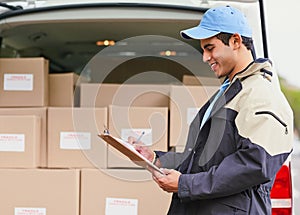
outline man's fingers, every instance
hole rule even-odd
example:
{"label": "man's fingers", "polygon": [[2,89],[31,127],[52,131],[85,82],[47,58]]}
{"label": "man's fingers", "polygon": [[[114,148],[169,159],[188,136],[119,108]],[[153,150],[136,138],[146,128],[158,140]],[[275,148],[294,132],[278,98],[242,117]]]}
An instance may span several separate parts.
{"label": "man's fingers", "polygon": [[167,175],[170,174],[172,171],[172,169],[167,169],[163,168],[162,170],[166,176]]}
{"label": "man's fingers", "polygon": [[129,136],[127,141],[129,142],[127,143],[133,144],[136,140],[137,139],[131,136]]}

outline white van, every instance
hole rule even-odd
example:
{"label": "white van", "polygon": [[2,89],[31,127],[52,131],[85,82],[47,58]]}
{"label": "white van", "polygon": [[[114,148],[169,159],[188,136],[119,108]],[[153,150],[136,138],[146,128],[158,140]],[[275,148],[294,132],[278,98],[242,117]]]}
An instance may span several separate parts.
{"label": "white van", "polygon": [[[230,0],[226,1],[212,0],[107,0],[36,0],[18,1],[8,0],[0,2],[0,33],[1,43],[0,58],[12,58],[43,57],[49,60],[49,73],[75,72],[90,83],[146,84],[181,85],[185,76],[197,76],[198,85],[215,87],[219,84],[214,78],[207,65],[203,64],[198,42],[193,40],[189,41],[181,38],[179,31],[197,25],[203,14],[207,9],[218,5],[225,5],[229,4],[238,8],[246,15],[253,29],[253,36],[257,57],[268,57],[268,42],[263,0]],[[273,214],[292,215],[292,187],[289,162],[279,172],[272,191]],[[96,63],[92,60],[98,56],[102,58]]]}

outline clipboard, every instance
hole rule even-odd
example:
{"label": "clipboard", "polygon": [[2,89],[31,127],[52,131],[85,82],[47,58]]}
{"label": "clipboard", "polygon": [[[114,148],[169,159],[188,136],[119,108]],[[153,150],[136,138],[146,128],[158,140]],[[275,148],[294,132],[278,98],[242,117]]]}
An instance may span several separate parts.
{"label": "clipboard", "polygon": [[152,173],[154,172],[152,171],[156,171],[163,175],[165,175],[163,171],[152,163],[138,152],[135,149],[131,144],[119,138],[111,136],[110,134],[106,133],[102,134],[98,134],[99,137],[112,146],[120,152],[126,156],[131,160],[135,162],[139,165],[143,167]]}

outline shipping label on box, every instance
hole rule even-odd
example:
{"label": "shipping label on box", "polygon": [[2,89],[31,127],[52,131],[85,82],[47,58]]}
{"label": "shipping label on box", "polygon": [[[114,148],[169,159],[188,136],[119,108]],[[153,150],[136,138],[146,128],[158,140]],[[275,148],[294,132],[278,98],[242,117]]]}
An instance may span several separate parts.
{"label": "shipping label on box", "polygon": [[63,149],[79,150],[84,149],[82,150],[87,150],[91,149],[91,133],[89,132],[60,132],[60,148]]}
{"label": "shipping label on box", "polygon": [[21,207],[23,208],[19,207],[21,208],[17,207],[19,208],[15,208],[14,213],[14,215],[46,215],[46,208],[27,208]]}
{"label": "shipping label on box", "polygon": [[0,134],[0,151],[5,152],[24,152],[25,150],[25,135],[23,134]]}
{"label": "shipping label on box", "polygon": [[7,91],[32,91],[33,89],[33,74],[4,74],[4,90]]}
{"label": "shipping label on box", "polygon": [[138,209],[138,200],[136,199],[115,198],[114,198],[106,198],[106,204],[105,215],[114,215],[118,214],[127,215],[137,215]]}

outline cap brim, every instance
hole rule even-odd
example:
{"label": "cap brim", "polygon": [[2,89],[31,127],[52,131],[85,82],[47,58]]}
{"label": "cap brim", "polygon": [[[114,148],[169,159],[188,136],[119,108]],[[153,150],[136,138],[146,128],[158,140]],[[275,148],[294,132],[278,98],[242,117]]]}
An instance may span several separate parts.
{"label": "cap brim", "polygon": [[219,31],[214,31],[203,28],[199,26],[197,26],[195,27],[184,30],[183,29],[180,33],[182,38],[187,39],[199,39],[197,40],[209,38],[214,36],[220,33]]}

